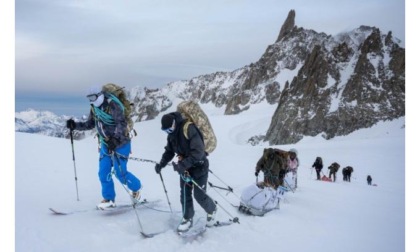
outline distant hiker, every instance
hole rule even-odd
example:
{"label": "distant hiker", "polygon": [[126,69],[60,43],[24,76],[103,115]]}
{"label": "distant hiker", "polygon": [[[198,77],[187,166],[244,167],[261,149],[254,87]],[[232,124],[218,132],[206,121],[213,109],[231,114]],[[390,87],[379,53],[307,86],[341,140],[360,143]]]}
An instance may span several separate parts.
{"label": "distant hiker", "polygon": [[317,176],[317,180],[321,180],[321,178],[320,173],[323,167],[323,162],[321,157],[317,157],[312,167],[313,168],[315,168]]}
{"label": "distant hiker", "polygon": [[284,177],[287,172],[288,165],[287,163],[289,152],[278,149],[270,148],[265,148],[262,156],[258,161],[255,168],[255,176],[258,178],[259,171],[263,171],[264,175],[264,181],[265,185],[273,187],[276,190],[278,186],[283,185]]}
{"label": "distant hiker", "polygon": [[288,172],[285,179],[287,179],[288,185],[286,186],[290,186],[293,189],[297,188],[297,172],[299,165],[299,160],[297,156],[298,154],[298,150],[291,148],[288,153],[287,163],[288,167],[287,168],[287,172]]}
{"label": "distant hiker", "polygon": [[352,174],[354,170],[353,167],[349,166],[346,168],[348,168],[347,173],[348,171],[348,182],[351,182],[351,174]]}
{"label": "distant hiker", "polygon": [[140,198],[140,190],[142,185],[139,179],[134,175],[127,171],[127,164],[129,155],[131,152],[131,141],[123,108],[120,103],[112,98],[108,93],[104,92],[99,87],[94,87],[89,90],[87,97],[91,105],[90,113],[86,122],[76,122],[72,119],[67,120],[66,127],[71,130],[79,130],[83,131],[92,129],[96,127],[100,142],[99,167],[98,177],[101,183],[103,200],[96,206],[100,209],[111,208],[116,207],[115,200],[116,196],[112,174],[114,173],[118,180],[129,189],[134,200],[138,201]]}
{"label": "distant hiker", "polygon": [[[163,154],[160,163],[155,165],[155,171],[159,174],[164,167],[173,159],[176,153],[178,159],[178,163],[172,162],[175,171],[179,172],[180,178],[181,195],[180,198],[183,211],[183,218],[177,229],[180,233],[188,230],[192,227],[193,223],[194,210],[192,194],[194,190],[194,198],[205,211],[207,214],[207,226],[211,226],[215,223],[216,205],[203,191],[206,192],[209,168],[209,162],[205,150],[204,142],[200,130],[193,124],[187,125],[187,137],[182,130],[187,120],[182,117],[181,113],[177,112],[174,112],[163,115],[161,119],[161,129],[168,134],[167,139],[167,143]],[[203,190],[198,189],[189,178],[193,179]]]}
{"label": "distant hiker", "polygon": [[353,168],[350,166],[346,166],[348,167],[343,168],[342,172],[343,176],[343,180],[346,181],[351,182],[351,175],[353,171]]}
{"label": "distant hiker", "polygon": [[367,177],[367,181],[368,185],[371,185],[372,181],[372,178],[369,174]]}
{"label": "distant hiker", "polygon": [[336,179],[336,174],[340,167],[341,166],[337,163],[335,162],[331,164],[328,168],[330,170],[329,175],[330,180],[332,175],[333,177],[333,179],[332,179],[335,183]]}
{"label": "distant hiker", "polygon": [[343,181],[347,181],[347,175],[348,177],[347,172],[347,167],[346,167],[342,169],[343,179]]}

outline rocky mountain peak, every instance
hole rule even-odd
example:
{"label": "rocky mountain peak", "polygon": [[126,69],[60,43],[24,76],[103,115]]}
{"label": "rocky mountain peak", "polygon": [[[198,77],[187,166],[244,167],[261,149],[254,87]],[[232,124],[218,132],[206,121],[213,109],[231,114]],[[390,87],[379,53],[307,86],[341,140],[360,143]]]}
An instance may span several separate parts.
{"label": "rocky mountain peak", "polygon": [[342,135],[346,135],[358,129],[370,127],[377,122],[383,120],[391,120],[405,115],[405,60],[404,49],[399,46],[389,33],[385,36],[378,28],[362,26],[349,33],[339,35],[315,46],[307,56],[297,75],[288,87],[283,90],[276,110],[265,138],[271,145],[296,143],[305,136],[315,136],[320,134],[327,139]]}
{"label": "rocky mountain peak", "polygon": [[[167,106],[174,97],[183,100],[191,99],[201,103],[212,103],[217,107],[225,106],[225,115],[241,113],[260,101],[278,106],[264,140],[272,144],[288,144],[297,142],[304,136],[322,134],[327,139],[340,135],[344,135],[361,128],[369,127],[379,120],[391,119],[405,115],[405,50],[399,46],[399,39],[393,38],[391,32],[385,35],[376,27],[361,26],[351,31],[333,36],[295,26],[295,11],[291,10],[281,28],[276,42],[268,47],[258,61],[231,72],[220,72],[196,77],[190,80],[170,83],[160,91],[160,100],[167,98]],[[141,111],[139,119],[152,118],[166,107],[154,105],[149,107],[148,116],[144,115],[144,104],[136,110]],[[166,94],[171,94],[173,98],[168,98]]]}
{"label": "rocky mountain peak", "polygon": [[290,33],[295,26],[295,10],[290,10],[286,19],[281,28],[280,32],[276,41],[276,43],[282,40],[286,35]]}

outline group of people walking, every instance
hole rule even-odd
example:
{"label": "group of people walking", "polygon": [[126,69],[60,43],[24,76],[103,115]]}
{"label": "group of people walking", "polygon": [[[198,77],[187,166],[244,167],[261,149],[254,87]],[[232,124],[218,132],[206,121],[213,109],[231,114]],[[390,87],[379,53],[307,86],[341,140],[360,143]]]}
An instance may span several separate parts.
{"label": "group of people walking", "polygon": [[[101,186],[102,201],[96,206],[100,209],[116,207],[115,201],[116,196],[112,174],[114,174],[119,181],[127,190],[132,198],[134,205],[141,197],[142,184],[140,179],[127,170],[127,164],[131,150],[131,138],[128,119],[121,102],[112,95],[99,88],[95,87],[90,89],[87,96],[91,107],[88,120],[76,122],[72,119],[67,120],[66,125],[72,135],[74,130],[84,131],[96,128],[97,133],[100,144],[99,157],[99,170],[98,175]],[[206,192],[209,169],[209,163],[202,133],[194,123],[187,122],[180,112],[172,112],[164,115],[161,119],[161,130],[168,134],[165,149],[160,160],[155,166],[156,173],[160,174],[162,169],[176,156],[178,161],[171,163],[175,171],[179,174],[181,191],[180,197],[183,213],[183,218],[178,227],[179,232],[187,231],[193,224],[194,209],[193,202],[193,195],[198,204],[207,212],[207,226],[214,225],[217,208],[216,203],[208,196]],[[264,183],[276,189],[283,184],[286,175],[290,173],[291,179],[287,183],[292,190],[297,188],[297,171],[299,164],[296,148],[286,151],[268,148],[264,152],[263,157],[257,162],[255,174],[258,181],[258,174],[260,170],[264,170]],[[317,180],[321,180],[320,174],[323,167],[322,157],[317,157],[312,167],[316,170]],[[336,174],[341,166],[335,162],[329,166],[329,177],[336,181]],[[350,165],[343,169],[343,180],[350,182],[353,169]],[[368,184],[371,184],[372,178],[368,175]]]}
{"label": "group of people walking", "polygon": [[[331,181],[335,182],[336,180],[336,174],[341,166],[336,162],[334,162],[328,167],[329,171],[329,174],[328,179]],[[323,167],[323,162],[321,157],[317,157],[315,161],[312,166],[313,169],[314,167],[317,175],[317,180],[321,180],[321,174]],[[351,173],[353,172],[353,168],[349,166],[348,166],[343,169],[343,180],[346,181],[350,182]]]}
{"label": "group of people walking", "polygon": [[[329,174],[328,179],[331,181],[335,182],[336,180],[336,174],[341,166],[336,162],[334,162],[328,167],[329,171]],[[317,180],[321,180],[321,174],[323,167],[323,162],[321,157],[317,157],[314,162],[312,166],[313,169],[314,167],[317,175]],[[343,181],[351,182],[351,176],[354,171],[353,167],[351,166],[347,166],[342,169]],[[367,181],[368,185],[371,185],[372,179],[372,178],[369,174],[367,177]]]}
{"label": "group of people walking", "polygon": [[[90,103],[91,107],[88,119],[82,122],[77,122],[72,119],[67,120],[66,125],[72,135],[72,130],[89,130],[95,128],[100,142],[99,161],[99,170],[98,174],[101,185],[102,201],[96,206],[100,209],[116,207],[115,201],[116,196],[112,174],[119,180],[131,195],[134,204],[140,200],[142,184],[139,178],[127,170],[127,164],[131,150],[131,136],[127,129],[128,124],[124,112],[124,107],[109,94],[105,92],[100,88],[94,87],[89,90],[87,97]],[[178,111],[164,115],[161,119],[161,130],[168,134],[165,149],[160,161],[154,168],[159,175],[161,171],[176,155],[178,160],[172,163],[174,170],[180,175],[181,196],[180,196],[183,213],[183,218],[178,227],[179,232],[187,231],[193,224],[194,209],[193,204],[193,193],[195,199],[207,214],[207,221],[206,225],[210,226],[215,223],[215,215],[217,210],[215,202],[206,194],[206,190],[209,168],[209,163],[204,146],[204,141],[198,128],[193,124],[189,124],[185,127],[187,134],[182,133],[186,121]]]}

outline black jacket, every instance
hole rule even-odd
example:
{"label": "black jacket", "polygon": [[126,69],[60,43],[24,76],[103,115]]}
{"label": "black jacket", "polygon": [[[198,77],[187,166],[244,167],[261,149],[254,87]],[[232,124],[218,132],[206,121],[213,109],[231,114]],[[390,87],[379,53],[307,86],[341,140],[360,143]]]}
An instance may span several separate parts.
{"label": "black jacket", "polygon": [[204,143],[201,133],[197,127],[193,124],[188,125],[188,139],[184,136],[183,128],[186,121],[179,112],[170,113],[175,116],[176,125],[174,133],[168,134],[167,143],[165,147],[165,151],[162,156],[160,163],[164,168],[174,157],[176,153],[178,156],[182,156],[182,161],[178,162],[178,165],[192,173],[198,172],[198,170],[208,170],[208,161],[206,155]]}
{"label": "black jacket", "polygon": [[317,160],[316,160],[313,165],[312,168],[313,166],[316,170],[320,170],[324,167],[323,166],[322,162],[320,162]]}
{"label": "black jacket", "polygon": [[120,146],[130,141],[130,139],[127,128],[127,122],[122,109],[118,104],[109,98],[105,98],[104,101],[99,108],[94,108],[92,104],[88,119],[84,122],[76,122],[76,130],[88,130],[92,129],[96,127],[97,132],[99,135],[101,141],[112,138],[116,138]]}

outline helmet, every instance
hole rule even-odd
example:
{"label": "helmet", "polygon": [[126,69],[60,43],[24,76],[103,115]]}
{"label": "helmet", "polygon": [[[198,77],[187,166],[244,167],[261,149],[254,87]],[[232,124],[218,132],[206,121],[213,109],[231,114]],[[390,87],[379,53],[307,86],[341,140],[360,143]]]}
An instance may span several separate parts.
{"label": "helmet", "polygon": [[298,151],[295,149],[293,148],[288,151],[291,152],[292,152],[296,154],[296,157],[298,155]]}

